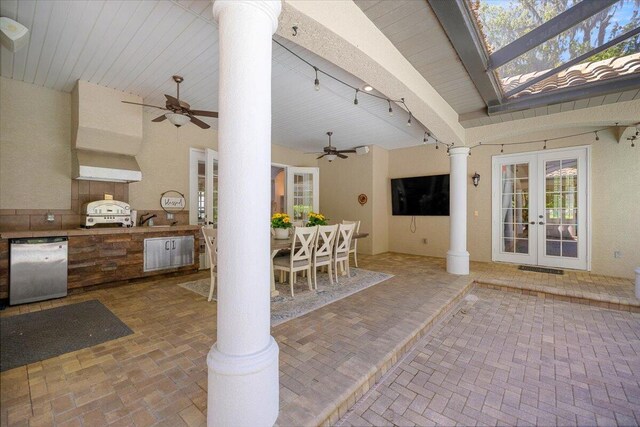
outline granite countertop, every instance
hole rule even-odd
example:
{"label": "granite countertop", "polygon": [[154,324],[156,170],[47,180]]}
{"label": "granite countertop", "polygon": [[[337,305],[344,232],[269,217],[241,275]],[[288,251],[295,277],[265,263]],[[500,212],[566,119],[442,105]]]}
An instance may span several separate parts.
{"label": "granite countertop", "polygon": [[123,227],[106,227],[90,229],[81,228],[61,230],[25,231],[9,231],[0,233],[0,239],[28,238],[70,236],[80,236],[102,234],[144,233],[160,233],[182,231],[192,231],[199,230],[202,226],[194,225],[177,225],[175,226],[161,226]]}

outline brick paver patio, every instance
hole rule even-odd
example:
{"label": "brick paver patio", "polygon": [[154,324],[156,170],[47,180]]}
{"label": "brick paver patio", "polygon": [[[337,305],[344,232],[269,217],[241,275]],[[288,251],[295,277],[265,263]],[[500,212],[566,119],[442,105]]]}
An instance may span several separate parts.
{"label": "brick paver patio", "polygon": [[362,398],[338,424],[355,426],[412,425],[636,425],[640,424],[640,314],[632,313],[486,289],[476,289],[461,303],[460,307],[427,335],[366,395]]}
{"label": "brick paver patio", "polygon": [[[134,331],[134,335],[0,373],[0,425],[52,425],[61,426],[136,425],[197,426],[205,423],[207,390],[206,356],[216,336],[216,304],[175,284],[207,276],[207,271],[193,276],[158,280],[117,287],[106,287],[72,295],[66,298],[8,308],[0,312],[0,316],[9,316],[98,298]],[[373,256],[358,256],[362,268],[395,274],[391,279],[272,329],[280,348],[280,426],[333,424],[410,348],[471,289],[473,280],[497,280],[510,286],[555,286],[551,290],[559,294],[566,289],[589,289],[596,287],[605,295],[626,298],[634,289],[630,280],[609,278],[582,273],[572,273],[559,278],[539,273],[520,272],[513,266],[472,262],[472,276],[453,276],[446,273],[444,259],[389,253]],[[638,376],[637,362],[626,367],[617,362],[600,368],[603,374],[631,372]],[[582,340],[584,320],[576,316],[558,324],[557,328],[575,328],[575,339]],[[536,357],[534,344],[516,341],[518,358]],[[622,396],[608,382],[605,386],[610,405],[618,405]],[[629,356],[627,347],[610,347],[606,340],[606,354]],[[513,292],[483,291],[502,295],[503,301],[527,299]],[[537,307],[555,307],[553,300],[547,296],[535,299]],[[445,369],[450,360],[438,356],[431,360]],[[462,401],[452,394],[446,405],[459,405]],[[468,341],[472,343],[483,336],[480,327]],[[638,397],[629,398],[628,389],[623,389],[628,402],[638,405]],[[497,381],[505,374],[498,371],[487,379]],[[630,343],[639,331],[636,323],[635,333],[625,332]],[[614,312],[617,319],[627,319],[630,313]],[[589,310],[593,307],[565,304],[566,307]],[[482,346],[493,347],[497,342],[481,340]],[[594,306],[592,313],[613,313]],[[526,402],[528,392],[523,387],[520,400]],[[539,381],[546,381],[547,372],[540,371]],[[463,340],[446,345],[464,346]],[[536,322],[542,318],[542,312],[535,312]],[[515,317],[515,309],[502,309]],[[637,299],[628,298],[631,304],[640,305]],[[502,402],[512,402],[505,392]],[[617,331],[616,342],[624,342]],[[536,331],[537,323],[532,323],[529,328]],[[444,387],[450,378],[436,386]],[[637,342],[631,348],[638,353]],[[598,391],[590,393],[600,399]]]}

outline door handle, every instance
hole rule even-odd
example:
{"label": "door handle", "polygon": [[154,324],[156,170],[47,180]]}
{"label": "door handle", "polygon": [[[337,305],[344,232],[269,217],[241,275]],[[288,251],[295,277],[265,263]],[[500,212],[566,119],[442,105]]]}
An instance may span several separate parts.
{"label": "door handle", "polygon": [[541,225],[544,225],[544,222],[541,221],[537,224]]}
{"label": "door handle", "polygon": [[169,241],[166,241],[165,244],[165,250],[170,250],[169,245]]}
{"label": "door handle", "polygon": [[175,244],[175,240],[172,240],[172,249],[175,249],[176,248]]}
{"label": "door handle", "polygon": [[531,221],[530,223],[531,225],[535,225],[536,224],[535,221]]}

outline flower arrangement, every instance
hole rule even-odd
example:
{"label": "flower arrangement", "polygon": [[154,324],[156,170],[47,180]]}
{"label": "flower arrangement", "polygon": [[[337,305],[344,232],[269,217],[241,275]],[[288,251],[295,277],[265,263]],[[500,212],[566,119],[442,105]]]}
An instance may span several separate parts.
{"label": "flower arrangement", "polygon": [[309,218],[306,226],[327,225],[327,218],[323,215],[319,213],[311,212],[309,214]]}
{"label": "flower arrangement", "polygon": [[280,229],[284,229],[291,228],[292,226],[289,215],[285,213],[276,213],[272,216],[271,221],[271,227],[275,229],[280,228]]}

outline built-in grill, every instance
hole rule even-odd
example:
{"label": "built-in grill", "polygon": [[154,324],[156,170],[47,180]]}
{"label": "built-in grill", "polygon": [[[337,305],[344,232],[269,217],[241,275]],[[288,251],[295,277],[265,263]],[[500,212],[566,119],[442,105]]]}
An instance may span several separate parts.
{"label": "built-in grill", "polygon": [[126,202],[111,200],[100,200],[84,204],[85,218],[85,227],[91,227],[98,224],[120,224],[124,227],[131,226],[131,212],[130,205]]}

